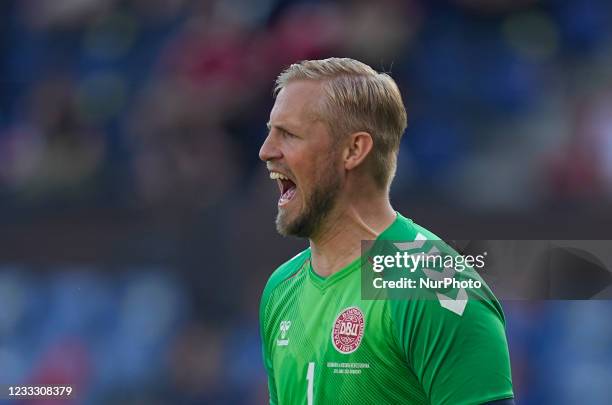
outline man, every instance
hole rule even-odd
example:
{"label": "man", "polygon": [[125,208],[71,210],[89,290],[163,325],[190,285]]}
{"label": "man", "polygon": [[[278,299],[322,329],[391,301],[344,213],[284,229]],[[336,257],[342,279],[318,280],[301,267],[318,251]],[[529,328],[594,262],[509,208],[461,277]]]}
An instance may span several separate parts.
{"label": "man", "polygon": [[[268,122],[269,133],[260,150],[260,158],[266,162],[271,178],[277,180],[280,191],[276,224],[280,234],[308,238],[310,247],[279,267],[270,277],[262,297],[260,315],[264,359],[269,379],[270,403],[287,405],[304,404],[511,404],[513,395],[508,351],[501,308],[486,286],[478,290],[463,290],[452,297],[433,295],[434,299],[362,300],[360,264],[361,240],[403,241],[419,250],[433,252],[431,245],[425,249],[425,241],[438,239],[434,235],[393,210],[389,200],[389,187],[395,172],[400,140],[406,126],[406,114],[399,90],[391,78],[358,61],[343,57],[295,63],[279,75],[276,84],[276,100]],[[459,275],[464,279],[481,280],[470,268]]]}

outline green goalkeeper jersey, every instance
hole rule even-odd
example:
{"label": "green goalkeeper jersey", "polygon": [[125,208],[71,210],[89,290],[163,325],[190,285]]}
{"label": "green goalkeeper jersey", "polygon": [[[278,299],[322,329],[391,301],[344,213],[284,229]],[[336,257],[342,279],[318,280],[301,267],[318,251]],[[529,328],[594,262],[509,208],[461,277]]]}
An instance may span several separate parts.
{"label": "green goalkeeper jersey", "polygon": [[[361,404],[477,404],[513,397],[509,356],[502,308],[485,283],[478,289],[467,288],[444,295],[433,293],[431,298],[362,300],[360,259],[327,278],[319,277],[310,265],[310,250],[307,249],[278,268],[271,276],[264,290],[260,310],[260,321],[264,360],[268,375],[270,403],[284,405]],[[377,241],[419,241],[440,240],[435,235],[398,214],[393,224],[378,237]],[[461,279],[483,280],[473,269],[469,268],[454,276]],[[427,243],[414,243],[410,246],[427,251]],[[456,254],[449,246],[444,247]]]}

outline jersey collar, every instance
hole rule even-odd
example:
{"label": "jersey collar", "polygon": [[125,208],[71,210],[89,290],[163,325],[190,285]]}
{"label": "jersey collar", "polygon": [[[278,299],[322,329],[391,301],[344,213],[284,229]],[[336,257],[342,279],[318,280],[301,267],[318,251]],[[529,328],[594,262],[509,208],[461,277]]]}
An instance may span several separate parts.
{"label": "jersey collar", "polygon": [[[317,274],[312,267],[311,258],[311,252],[309,252],[306,265],[309,279],[314,285],[320,289],[325,289],[331,285],[336,284],[339,280],[343,279],[361,267],[361,257],[357,257],[354,261],[342,269],[328,277],[323,277]],[[407,235],[414,233],[412,224],[412,220],[406,218],[396,211],[396,218],[389,227],[386,228],[377,238],[377,240],[400,240],[405,239]]]}

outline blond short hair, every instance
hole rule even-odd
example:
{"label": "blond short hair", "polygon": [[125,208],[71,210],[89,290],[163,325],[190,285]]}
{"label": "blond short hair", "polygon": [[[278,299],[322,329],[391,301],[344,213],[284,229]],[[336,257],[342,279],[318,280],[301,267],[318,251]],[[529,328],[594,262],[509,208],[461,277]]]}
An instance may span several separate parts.
{"label": "blond short hair", "polygon": [[364,131],[370,134],[373,140],[373,149],[367,160],[371,167],[374,180],[381,189],[388,189],[395,174],[400,141],[407,124],[406,112],[398,86],[387,73],[379,73],[366,64],[350,58],[330,58],[322,60],[308,60],[293,64],[283,71],[276,80],[275,95],[292,81],[304,80],[323,81],[326,99],[317,114],[328,126],[332,135],[339,139],[355,132]]}

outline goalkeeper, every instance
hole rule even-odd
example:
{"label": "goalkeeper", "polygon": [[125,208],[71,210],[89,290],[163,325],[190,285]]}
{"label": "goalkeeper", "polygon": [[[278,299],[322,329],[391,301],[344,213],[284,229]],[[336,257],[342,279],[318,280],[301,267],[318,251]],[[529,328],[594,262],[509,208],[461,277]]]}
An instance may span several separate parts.
{"label": "goalkeeper", "polygon": [[[268,123],[269,133],[260,150],[260,158],[266,162],[270,177],[278,182],[279,194],[276,226],[279,233],[308,239],[309,247],[281,266],[271,276],[261,297],[260,318],[264,360],[268,375],[270,403],[287,405],[352,404],[514,404],[509,355],[502,308],[485,283],[478,289],[461,289],[449,295],[433,295],[433,299],[362,300],[360,262],[361,240],[403,241],[412,248],[428,253],[437,237],[394,210],[389,202],[389,189],[395,172],[400,140],[406,126],[406,112],[398,87],[391,77],[355,60],[343,57],[294,63],[277,78],[274,104]],[[469,267],[459,275],[462,279],[483,280]],[[446,247],[448,254],[457,254]]]}

